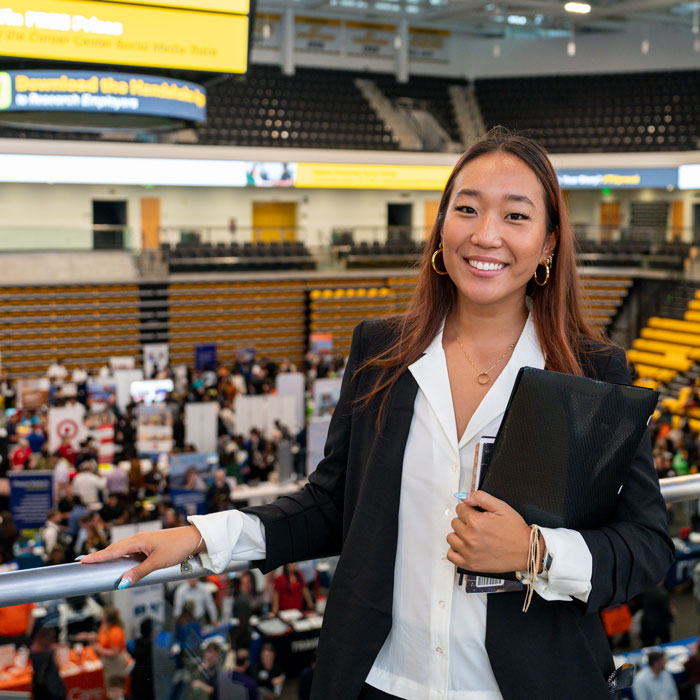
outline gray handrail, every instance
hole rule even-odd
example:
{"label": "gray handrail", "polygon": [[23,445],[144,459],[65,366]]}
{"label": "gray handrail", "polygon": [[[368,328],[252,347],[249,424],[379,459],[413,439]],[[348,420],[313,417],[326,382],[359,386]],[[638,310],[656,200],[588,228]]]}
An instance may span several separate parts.
{"label": "gray handrail", "polygon": [[[64,598],[73,596],[86,595],[115,590],[123,574],[138,563],[137,559],[130,557],[124,557],[112,561],[95,564],[74,563],[0,573],[0,607]],[[177,565],[154,571],[133,586],[138,587],[211,575],[211,571],[202,567],[197,556],[191,561],[192,571],[188,574],[183,574]],[[225,571],[230,572],[242,571],[251,568],[250,562],[230,562]]]}
{"label": "gray handrail", "polygon": [[[0,606],[15,605],[115,590],[123,574],[135,565],[137,560],[126,557],[98,564],[85,564],[75,563],[10,572],[0,573]],[[660,479],[661,492],[666,502],[671,503],[700,498],[700,474]],[[134,585],[143,586],[209,575],[210,571],[201,566],[199,558],[192,560],[192,573],[183,575],[178,565],[155,571]],[[225,572],[243,571],[251,567],[250,562],[231,562]]]}

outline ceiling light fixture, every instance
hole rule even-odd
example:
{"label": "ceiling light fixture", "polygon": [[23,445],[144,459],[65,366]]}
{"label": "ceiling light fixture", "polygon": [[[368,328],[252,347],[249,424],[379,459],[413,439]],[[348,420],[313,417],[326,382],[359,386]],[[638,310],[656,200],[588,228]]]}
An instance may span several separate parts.
{"label": "ceiling light fixture", "polygon": [[583,2],[568,2],[564,5],[564,9],[569,12],[581,14],[588,14],[591,10],[591,5],[587,3]]}
{"label": "ceiling light fixture", "polygon": [[574,57],[576,54],[576,44],[574,40],[570,40],[567,45],[567,55],[570,57]]}
{"label": "ceiling light fixture", "polygon": [[650,47],[650,43],[648,39],[644,39],[641,43],[641,53],[645,55],[649,54]]}

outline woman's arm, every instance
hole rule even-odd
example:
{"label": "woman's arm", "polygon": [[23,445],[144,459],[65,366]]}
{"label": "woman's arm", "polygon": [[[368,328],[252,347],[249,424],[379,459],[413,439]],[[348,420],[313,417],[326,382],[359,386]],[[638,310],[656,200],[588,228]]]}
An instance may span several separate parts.
{"label": "woman's arm", "polygon": [[[586,606],[586,612],[593,612],[625,602],[663,578],[674,560],[674,547],[668,531],[666,507],[660,491],[652,456],[650,439],[647,432],[642,439],[621,492],[614,517],[611,523],[600,528],[580,531],[592,555],[593,568],[591,581],[592,587]],[[623,351],[614,351],[602,380],[630,384],[630,377]]]}
{"label": "woman's arm", "polygon": [[[337,554],[341,547],[342,513],[352,411],[357,389],[356,370],[363,360],[362,333],[365,322],[361,322],[354,330],[350,352],[343,379],[339,400],[330,423],[324,457],[302,491],[296,494],[281,497],[272,504],[190,518],[194,525],[157,532],[143,532],[111,545],[102,551],[85,556],[80,563],[90,564],[130,555],[145,555],[145,559],[122,577],[122,587],[131,585],[152,571],[180,563],[190,555],[205,552],[204,565],[216,572],[222,571],[231,559],[243,556],[236,548],[241,532],[247,527],[240,513],[257,516],[265,531],[262,538],[251,531],[250,555],[262,555],[261,538],[265,545],[264,559],[257,563],[264,572],[271,571],[285,563]],[[250,518],[246,524],[251,528]]]}

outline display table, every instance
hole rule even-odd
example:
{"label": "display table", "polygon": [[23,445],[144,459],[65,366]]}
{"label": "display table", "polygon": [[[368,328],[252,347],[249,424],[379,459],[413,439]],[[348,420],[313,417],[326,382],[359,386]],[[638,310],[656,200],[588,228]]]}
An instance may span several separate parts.
{"label": "display table", "polygon": [[235,501],[247,501],[250,506],[268,504],[279,496],[297,492],[302,488],[304,482],[288,482],[284,483],[262,482],[253,486],[246,484],[237,485],[234,490],[232,500]]}
{"label": "display table", "polygon": [[298,619],[281,619],[285,614],[299,611],[281,611],[281,616],[276,618],[261,619],[254,626],[260,635],[261,643],[269,642],[275,647],[276,657],[276,662],[288,676],[296,676],[304,668],[310,665],[314,659],[319,640],[322,620],[322,616],[316,613],[299,614]]}
{"label": "display table", "polygon": [[[66,687],[67,698],[88,697],[92,700],[103,700],[105,695],[102,664],[94,649],[86,646],[80,654],[71,649],[67,656],[67,660],[60,665],[60,673]],[[31,692],[31,687],[33,670],[27,658],[26,665],[21,666],[20,654],[16,653],[13,665],[0,670],[0,691],[20,691]],[[60,651],[56,656],[60,659]],[[89,691],[81,693],[76,691]]]}

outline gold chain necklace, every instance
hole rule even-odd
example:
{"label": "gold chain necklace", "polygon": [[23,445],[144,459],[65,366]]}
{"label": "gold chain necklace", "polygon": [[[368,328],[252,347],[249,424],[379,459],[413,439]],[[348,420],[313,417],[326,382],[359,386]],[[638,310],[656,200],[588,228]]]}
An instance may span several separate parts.
{"label": "gold chain necklace", "polygon": [[489,372],[495,368],[507,354],[512,351],[516,344],[516,342],[511,343],[503,354],[487,369],[482,371],[475,365],[468,355],[458,334],[457,339],[460,346],[465,357],[477,373],[477,382],[481,385],[485,385],[489,383],[490,379]]}

